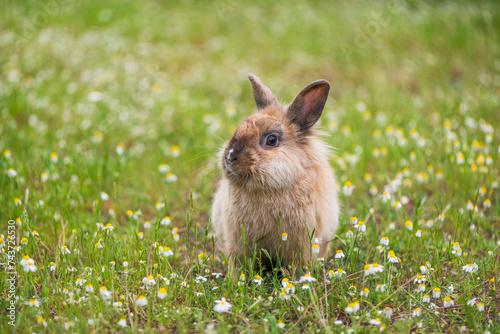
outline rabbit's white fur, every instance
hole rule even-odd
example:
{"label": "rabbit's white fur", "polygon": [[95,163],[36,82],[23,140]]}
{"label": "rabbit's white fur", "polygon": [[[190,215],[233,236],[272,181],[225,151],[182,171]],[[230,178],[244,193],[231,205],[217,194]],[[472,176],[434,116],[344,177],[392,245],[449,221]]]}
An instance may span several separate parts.
{"label": "rabbit's white fur", "polygon": [[[303,265],[310,261],[311,243],[308,234],[319,239],[320,250],[319,257],[325,257],[338,225],[339,209],[334,174],[328,162],[329,148],[317,137],[319,133],[312,128],[321,114],[329,91],[329,83],[324,80],[316,81],[305,87],[289,106],[279,104],[270,91],[256,76],[250,73],[249,78],[253,85],[258,112],[241,123],[231,140],[227,142],[221,152],[219,161],[222,175],[214,200],[212,210],[212,224],[218,245],[233,263],[235,257],[241,260],[243,256],[251,256],[255,250],[265,249],[275,261],[279,255],[282,265],[296,264]],[[267,138],[270,134],[279,138],[279,143],[276,147],[267,145]],[[288,233],[288,239],[282,242],[281,233]],[[266,256],[261,255],[261,260],[267,262]]]}

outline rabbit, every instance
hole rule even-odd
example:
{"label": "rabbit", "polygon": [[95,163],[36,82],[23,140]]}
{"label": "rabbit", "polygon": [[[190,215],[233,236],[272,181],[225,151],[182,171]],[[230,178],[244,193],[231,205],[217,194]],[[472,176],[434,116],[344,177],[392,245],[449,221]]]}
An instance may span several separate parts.
{"label": "rabbit", "polygon": [[[232,139],[226,142],[219,155],[219,166],[222,173],[213,201],[211,222],[218,247],[228,258],[230,267],[242,262],[244,256],[251,257],[256,249],[260,253],[257,260],[264,266],[274,266],[279,258],[282,266],[305,266],[311,259],[311,244],[319,244],[319,257],[325,257],[338,225],[339,209],[336,180],[328,161],[330,149],[317,135],[325,135],[314,128],[323,111],[331,85],[325,80],[314,81],[301,90],[289,105],[279,103],[269,88],[251,72],[248,77],[253,87],[253,93],[257,108],[257,112],[242,122],[236,130]],[[287,238],[283,241],[282,233],[287,233]]]}

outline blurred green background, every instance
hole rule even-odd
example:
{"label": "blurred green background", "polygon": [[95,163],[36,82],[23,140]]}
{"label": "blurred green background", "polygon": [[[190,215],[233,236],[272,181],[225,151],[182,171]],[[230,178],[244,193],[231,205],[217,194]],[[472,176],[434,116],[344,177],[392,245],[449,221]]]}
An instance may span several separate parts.
{"label": "blurred green background", "polygon": [[[391,247],[404,262],[386,273],[395,277],[387,293],[408,283],[423,262],[430,261],[435,268],[432,285],[444,288],[454,283],[462,305],[477,286],[475,279],[461,280],[463,260],[480,263],[483,286],[498,274],[498,261],[484,254],[498,254],[499,204],[498,188],[500,105],[500,1],[253,1],[231,0],[199,1],[76,1],[72,0],[22,1],[6,0],[0,14],[0,220],[22,219],[16,238],[29,237],[29,243],[17,254],[33,256],[39,271],[35,274],[19,274],[19,304],[31,298],[42,298],[41,309],[23,307],[18,325],[26,330],[33,328],[39,313],[61,332],[64,318],[78,322],[78,332],[90,331],[85,319],[104,314],[101,330],[116,329],[120,313],[103,304],[67,307],[64,295],[53,293],[64,288],[79,289],[74,284],[77,275],[115,288],[116,294],[141,293],[141,279],[149,272],[184,275],[170,287],[167,304],[149,303],[154,309],[136,318],[135,328],[203,331],[214,324],[215,313],[207,313],[224,292],[239,313],[219,319],[217,330],[250,330],[241,314],[261,328],[277,329],[275,315],[290,328],[312,332],[327,324],[321,315],[310,313],[303,319],[293,308],[251,304],[258,298],[271,296],[280,283],[268,280],[261,289],[251,284],[247,295],[221,281],[206,283],[206,297],[200,298],[179,286],[180,279],[195,274],[197,247],[192,234],[185,233],[186,220],[205,226],[209,220],[211,203],[219,173],[216,155],[225,140],[229,139],[238,123],[256,110],[247,74],[255,72],[280,100],[288,103],[307,83],[323,77],[332,83],[330,96],[319,124],[330,135],[324,139],[337,150],[331,161],[341,190],[347,180],[356,186],[352,197],[340,195],[343,208],[338,236],[332,248],[341,249],[351,214],[365,220],[368,226],[360,252],[344,267],[349,273],[360,272],[364,263],[376,261],[375,247],[383,234],[391,238]],[[493,290],[481,294],[488,308],[483,317],[471,312],[448,311],[445,323],[428,316],[429,331],[456,331],[465,323],[477,332],[498,313]],[[358,296],[351,297],[350,284],[358,284],[357,279],[329,286],[328,317],[331,326],[335,317],[349,321],[343,309]],[[392,331],[409,332],[414,323],[405,320],[413,307],[409,289],[387,302],[398,312]],[[154,240],[173,248],[177,255],[170,260],[162,259],[157,270],[143,263]],[[78,272],[69,271],[64,257],[53,274],[48,263],[60,260],[59,248],[65,243],[77,251],[71,255]],[[127,287],[120,290],[110,261],[116,261],[118,272],[123,261],[130,261],[131,274]],[[113,237],[105,240],[103,250],[96,249],[96,223],[114,225]],[[403,225],[406,219],[425,232],[417,248],[406,240],[415,241]],[[386,188],[406,206],[398,212],[379,199]],[[173,218],[169,228],[145,230],[143,223],[150,220],[155,227],[164,215]],[[451,241],[463,243],[465,258],[451,256]],[[169,230],[175,225],[185,242],[175,243]],[[374,293],[371,300],[385,308],[386,296]],[[160,163],[168,165],[170,175],[159,170]],[[134,221],[126,210],[133,210],[139,217]],[[210,271],[225,271],[222,262]],[[436,219],[441,213],[447,213],[444,223]],[[101,281],[97,273],[107,267]],[[137,232],[144,232],[144,240],[139,240]],[[477,203],[479,213],[470,211]],[[260,321],[269,315],[272,322]],[[456,164],[462,154],[464,163]]]}

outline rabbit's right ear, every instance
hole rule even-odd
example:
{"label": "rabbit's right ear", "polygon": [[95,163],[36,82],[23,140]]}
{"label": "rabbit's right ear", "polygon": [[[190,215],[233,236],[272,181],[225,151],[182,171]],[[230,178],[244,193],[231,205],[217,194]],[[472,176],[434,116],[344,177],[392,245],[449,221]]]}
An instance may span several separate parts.
{"label": "rabbit's right ear", "polygon": [[277,105],[279,104],[277,100],[269,88],[263,84],[259,78],[253,73],[248,73],[248,77],[253,87],[253,93],[256,103],[258,111],[263,109],[270,105]]}

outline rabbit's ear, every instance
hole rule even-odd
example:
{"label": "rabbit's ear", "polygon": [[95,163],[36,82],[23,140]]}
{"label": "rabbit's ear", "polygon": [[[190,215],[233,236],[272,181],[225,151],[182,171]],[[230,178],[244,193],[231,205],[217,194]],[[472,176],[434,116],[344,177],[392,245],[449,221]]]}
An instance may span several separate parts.
{"label": "rabbit's ear", "polygon": [[279,104],[277,100],[269,88],[263,84],[259,78],[253,73],[248,73],[248,77],[253,87],[253,92],[254,98],[256,102],[257,108],[259,111],[265,108],[270,105],[277,105]]}
{"label": "rabbit's ear", "polygon": [[323,110],[329,93],[330,85],[328,81],[321,79],[311,83],[301,90],[289,106],[287,112],[287,118],[293,123],[299,126],[301,131],[305,131],[312,127],[317,122],[321,115]]}

